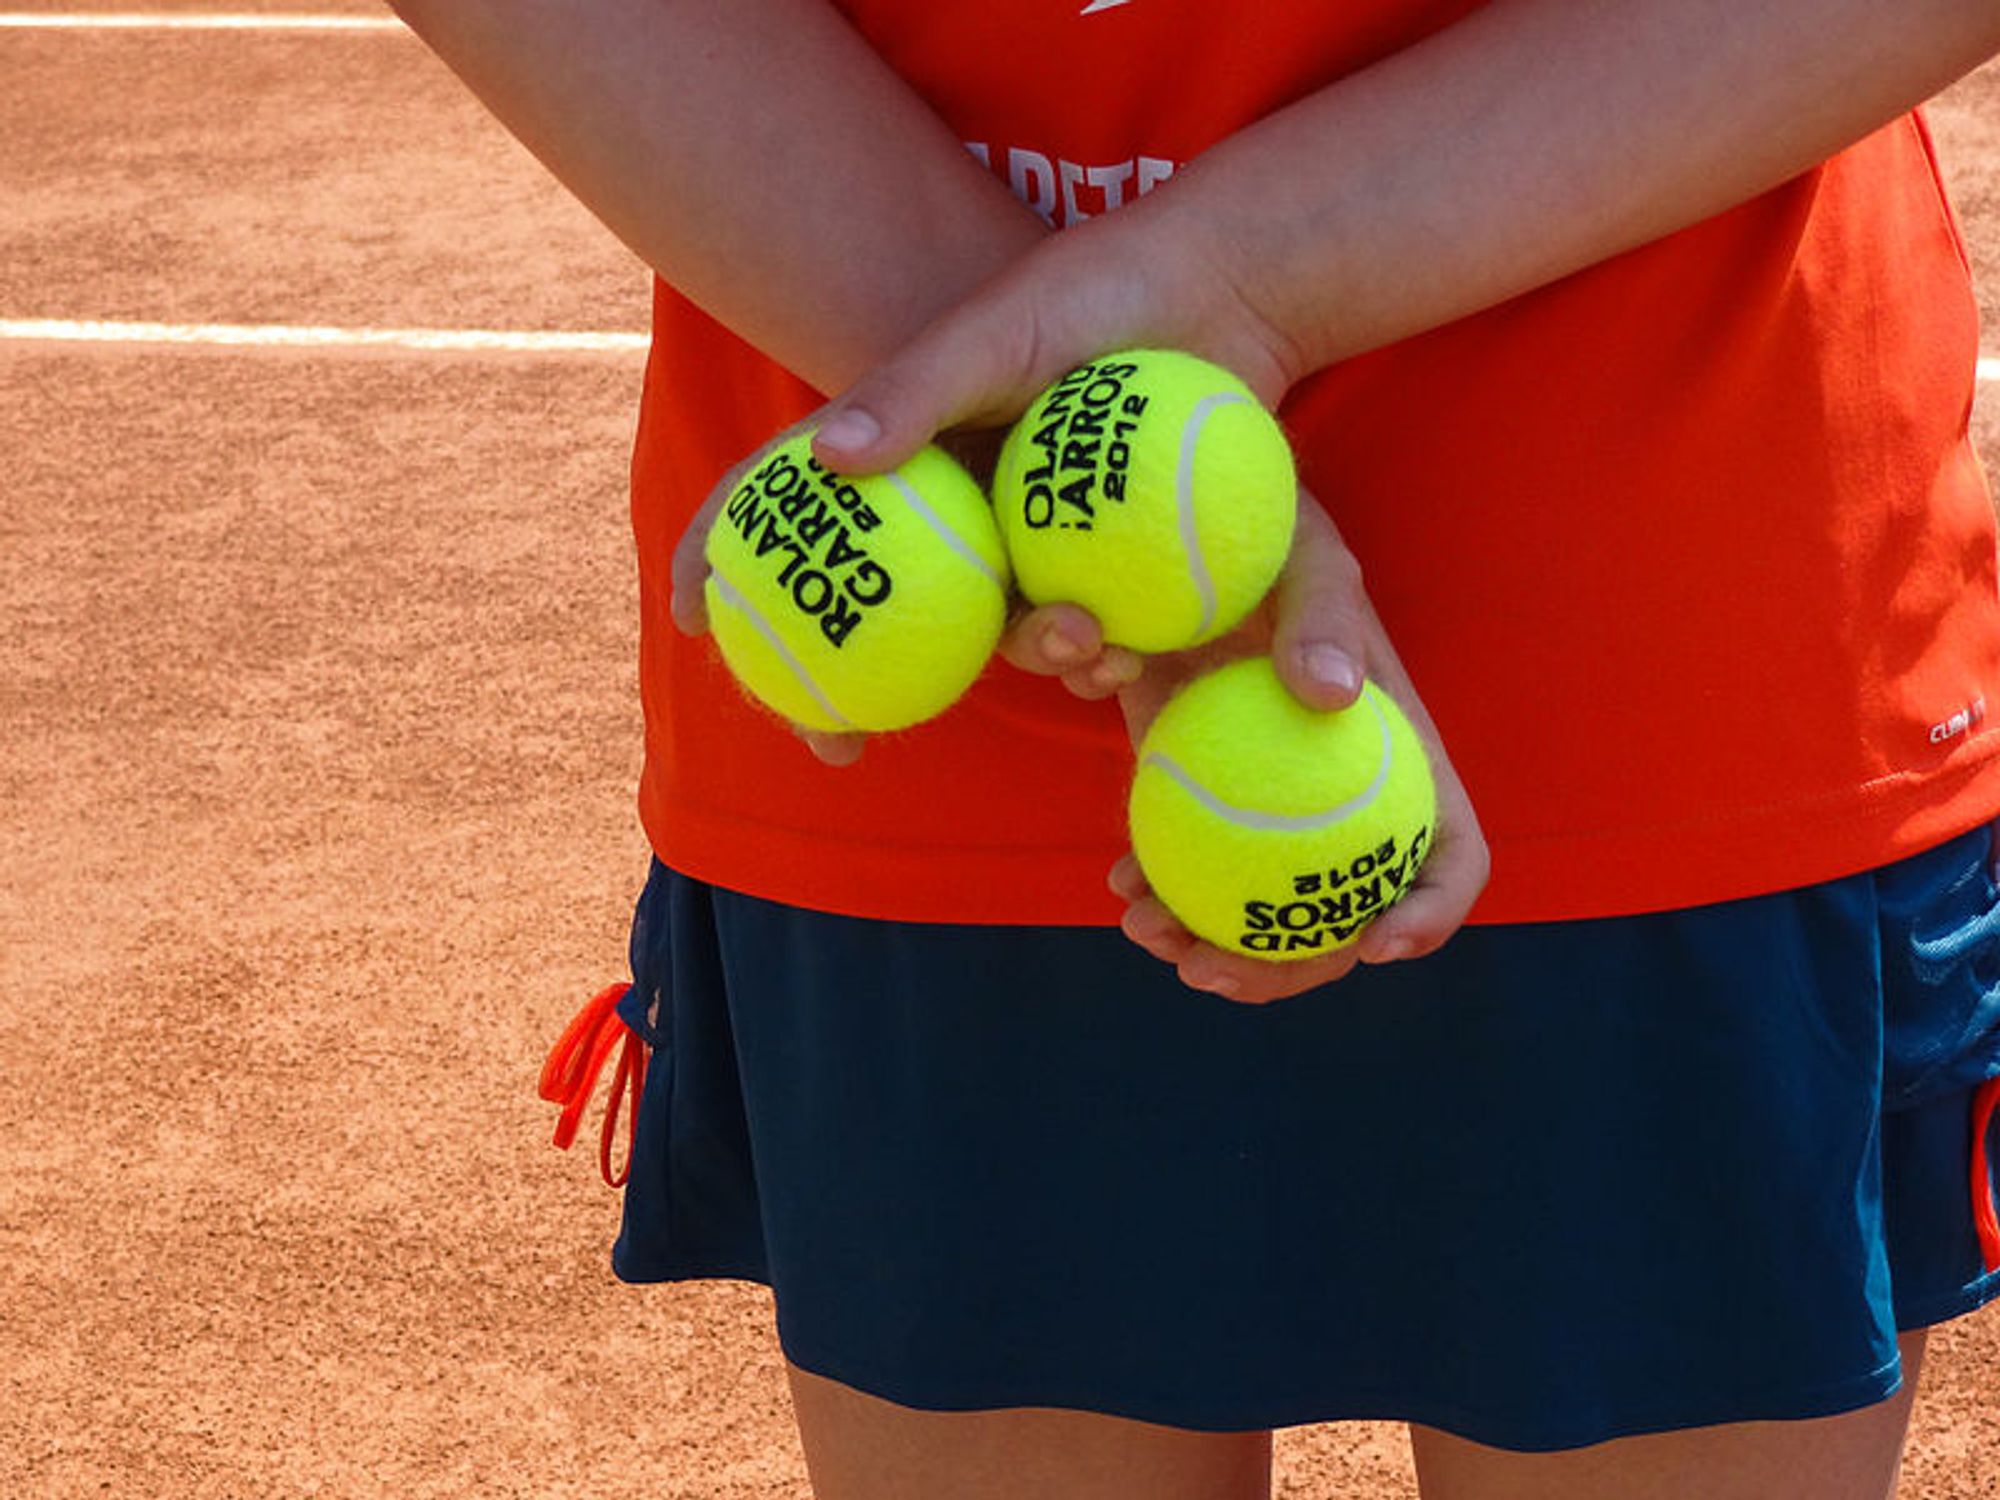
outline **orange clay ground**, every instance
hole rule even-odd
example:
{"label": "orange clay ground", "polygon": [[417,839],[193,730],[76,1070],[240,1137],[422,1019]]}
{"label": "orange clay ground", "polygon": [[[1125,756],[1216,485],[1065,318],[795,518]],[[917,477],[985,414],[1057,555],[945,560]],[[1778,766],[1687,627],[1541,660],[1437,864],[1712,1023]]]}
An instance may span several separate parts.
{"label": "orange clay ground", "polygon": [[[533,1083],[546,1046],[586,995],[622,974],[624,928],[647,854],[635,822],[634,588],[623,491],[638,355],[175,348],[0,339],[0,1352],[0,1497],[805,1497],[765,1293],[735,1284],[626,1289],[606,1266],[617,1206],[585,1151],[557,1154]],[[626,332],[644,327],[645,277],[405,34],[0,31],[0,318]],[[2000,1309],[1939,1334],[1902,1493],[1937,1500],[2000,1494]],[[1934,108],[1991,311],[2000,292],[2000,71],[1988,70]],[[1361,1425],[1283,1433],[1277,1492],[1294,1500],[1414,1494],[1399,1431]],[[1980,426],[1991,465],[2000,392],[1986,388]],[[318,8],[380,17],[358,0]]]}

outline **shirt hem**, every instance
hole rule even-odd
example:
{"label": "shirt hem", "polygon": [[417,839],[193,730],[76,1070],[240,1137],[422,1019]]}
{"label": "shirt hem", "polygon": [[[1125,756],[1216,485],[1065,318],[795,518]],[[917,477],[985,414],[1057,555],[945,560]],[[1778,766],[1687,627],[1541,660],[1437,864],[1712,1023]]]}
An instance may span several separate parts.
{"label": "shirt hem", "polygon": [[[1510,834],[1493,838],[1493,879],[1468,918],[1471,925],[1502,925],[1629,916],[1747,898],[1862,873],[1934,847],[2000,815],[2000,735],[1939,771],[1827,798],[1787,801],[1693,830],[1684,825],[1583,834]],[[743,894],[836,915],[922,923],[1086,927],[1116,927],[1124,906],[1106,885],[1111,866],[1125,850],[1107,847],[1017,848],[867,844],[798,829],[769,827],[683,805],[654,810],[642,796],[641,817],[654,852],[669,868]]]}
{"label": "shirt hem", "polygon": [[1101,848],[987,848],[865,844],[795,829],[777,829],[679,807],[649,818],[642,804],[642,821],[655,854],[668,868],[742,894],[833,915],[937,924],[1116,927],[1124,904],[1109,891],[1107,876],[1120,851]]}
{"label": "shirt hem", "polygon": [[1863,873],[1921,853],[2000,816],[2000,738],[1992,738],[1977,751],[1933,772],[1861,788],[1839,798],[1791,799],[1692,831],[1685,825],[1584,834],[1496,835],[1493,880],[1468,919],[1477,926],[1630,916],[1755,897]]}

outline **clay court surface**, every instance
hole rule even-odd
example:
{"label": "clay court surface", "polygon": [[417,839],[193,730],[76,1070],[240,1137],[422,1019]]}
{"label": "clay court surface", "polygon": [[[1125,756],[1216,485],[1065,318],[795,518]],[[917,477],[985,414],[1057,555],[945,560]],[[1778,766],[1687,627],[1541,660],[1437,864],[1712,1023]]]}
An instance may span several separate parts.
{"label": "clay court surface", "polygon": [[[0,1496],[805,1497],[765,1293],[735,1284],[626,1289],[607,1270],[617,1205],[585,1151],[555,1153],[534,1079],[546,1047],[584,997],[622,975],[624,931],[647,853],[636,823],[635,591],[622,488],[641,357],[631,339],[594,349],[167,344],[28,321],[635,334],[645,326],[642,269],[540,173],[412,38],[397,31],[0,28],[0,1000]],[[2000,1308],[1939,1333],[1902,1493],[1939,1500],[2000,1494]],[[1992,315],[2000,300],[2000,70],[1987,69],[1933,109]],[[1278,1493],[1296,1500],[1413,1495],[1399,1432],[1355,1425],[1282,1434]],[[1981,387],[1988,467],[2000,456],[2000,387]],[[332,0],[314,13],[381,19],[379,7]]]}

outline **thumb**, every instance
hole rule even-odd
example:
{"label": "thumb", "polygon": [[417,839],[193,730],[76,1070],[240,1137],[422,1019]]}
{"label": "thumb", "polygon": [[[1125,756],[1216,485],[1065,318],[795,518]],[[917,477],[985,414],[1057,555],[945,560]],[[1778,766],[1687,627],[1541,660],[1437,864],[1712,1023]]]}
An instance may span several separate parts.
{"label": "thumb", "polygon": [[1319,503],[1301,491],[1293,545],[1276,587],[1272,656],[1277,673],[1298,700],[1311,708],[1330,710],[1347,706],[1359,696],[1364,680],[1369,609],[1363,588],[1360,566]]}
{"label": "thumb", "polygon": [[998,426],[1009,422],[1027,406],[1045,383],[1022,347],[1021,336],[1008,330],[1014,322],[986,299],[975,299],[937,320],[908,345],[865,374],[822,411],[813,445],[815,455],[832,469],[850,473],[881,472],[901,464],[946,429],[967,426]]}

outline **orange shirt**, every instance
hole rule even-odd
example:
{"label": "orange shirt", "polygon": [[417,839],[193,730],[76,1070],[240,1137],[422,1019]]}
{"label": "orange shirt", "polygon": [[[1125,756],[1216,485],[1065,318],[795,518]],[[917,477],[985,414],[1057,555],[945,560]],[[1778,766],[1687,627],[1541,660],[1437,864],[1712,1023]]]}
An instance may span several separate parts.
{"label": "orange shirt", "polygon": [[[1475,921],[1570,919],[1696,904],[1821,880],[1895,859],[2000,813],[2000,731],[1985,718],[2000,689],[2000,604],[1991,506],[1967,433],[1977,334],[1969,271],[1920,119],[1910,116],[1755,202],[1497,308],[1320,373],[1294,391],[1282,413],[1310,484],[1362,559],[1371,593],[1478,807],[1495,860]],[[820,399],[662,286],[632,474],[641,581],[646,754],[640,812],[662,860],[718,884],[826,911],[930,921],[1102,923],[1118,916],[1103,875],[1120,852],[1131,755],[1117,712],[996,663],[960,706],[927,726],[872,741],[858,767],[828,769],[735,690],[707,642],[680,638],[667,617],[668,557],[687,519],[722,471]],[[1114,208],[1235,128],[1458,17],[1472,6],[1411,0],[1261,7],[1256,27],[1226,6],[1142,0],[1084,16],[1081,0],[967,8],[860,0],[846,8],[871,41],[1018,193],[1058,225]]]}

